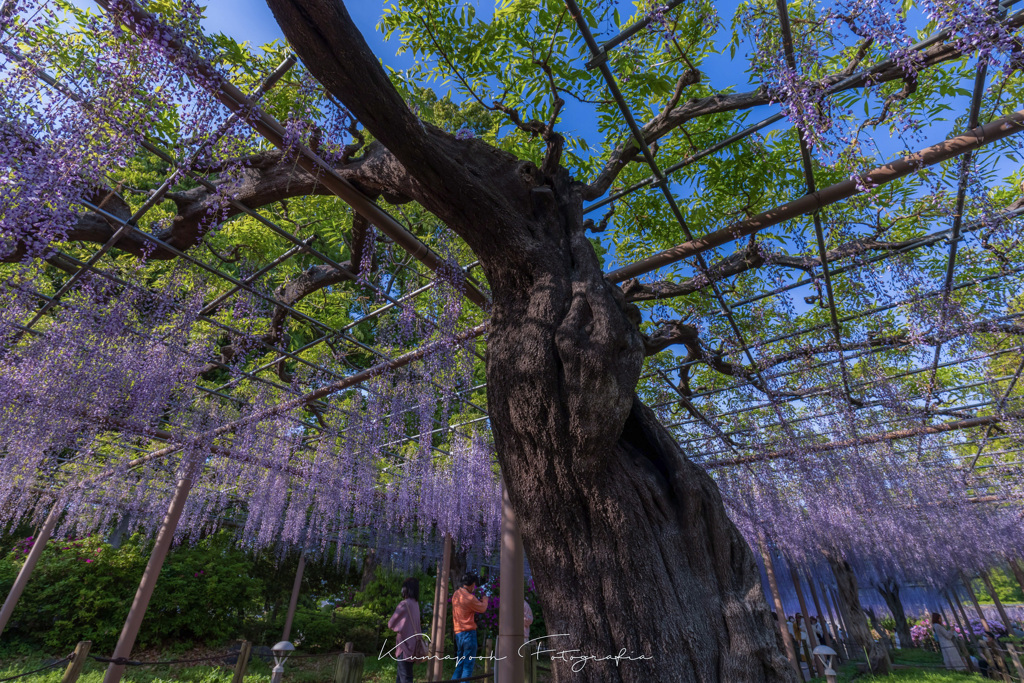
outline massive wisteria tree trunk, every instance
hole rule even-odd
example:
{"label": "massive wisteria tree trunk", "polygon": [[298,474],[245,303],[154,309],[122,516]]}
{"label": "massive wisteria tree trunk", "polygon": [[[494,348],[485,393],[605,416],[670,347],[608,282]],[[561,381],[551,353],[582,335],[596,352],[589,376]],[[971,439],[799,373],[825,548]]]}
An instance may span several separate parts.
{"label": "massive wisteria tree trunk", "polygon": [[607,283],[582,225],[582,188],[556,162],[541,169],[475,139],[462,140],[419,121],[401,100],[339,0],[267,0],[287,38],[312,73],[363,123],[379,143],[359,169],[361,187],[418,201],[464,239],[479,258],[492,288],[493,303],[487,360],[489,413],[500,462],[551,633],[569,634],[547,645],[599,658],[623,654],[636,660],[590,662],[572,674],[569,660],[555,660],[558,680],[597,681],[745,682],[790,681],[792,675],[776,647],[752,552],[726,515],[717,487],[706,473],[686,459],[672,438],[635,394],[644,352],[636,311],[626,304],[619,289]]}
{"label": "massive wisteria tree trunk", "polygon": [[[886,674],[890,672],[891,666],[885,647],[873,639],[866,615],[860,603],[858,583],[851,566],[842,556],[834,553],[827,553],[826,555],[837,583],[840,609],[848,632],[848,637],[852,638],[857,648],[866,653],[871,672],[875,674]],[[859,654],[854,651],[853,656]]]}

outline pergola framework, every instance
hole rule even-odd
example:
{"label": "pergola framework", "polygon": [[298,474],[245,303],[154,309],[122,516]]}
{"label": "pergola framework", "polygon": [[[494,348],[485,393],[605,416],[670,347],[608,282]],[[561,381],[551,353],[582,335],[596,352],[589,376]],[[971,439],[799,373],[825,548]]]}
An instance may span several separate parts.
{"label": "pergola framework", "polygon": [[[891,163],[888,176],[868,172],[878,182],[885,182],[960,155],[953,227],[912,239],[905,245],[867,257],[830,256],[821,214],[826,204],[857,194],[848,187],[829,195],[830,188],[817,189],[811,152],[801,136],[800,153],[807,195],[778,209],[712,235],[693,235],[669,181],[670,175],[784,119],[777,113],[661,170],[606,58],[609,52],[644,28],[648,20],[638,22],[599,46],[575,0],[565,0],[592,57],[587,65],[600,71],[652,175],[585,207],[587,213],[649,188],[657,188],[687,242],[678,248],[607,274],[615,283],[686,258],[694,258],[693,271],[707,280],[716,305],[732,333],[715,356],[745,359],[748,372],[728,386],[692,391],[673,381],[669,374],[708,363],[698,358],[668,367],[654,366],[646,375],[648,392],[665,396],[654,408],[682,404],[693,419],[670,423],[683,448],[702,455],[695,460],[711,470],[785,459],[795,453],[827,453],[835,450],[941,434],[981,435],[929,443],[930,465],[958,465],[971,456],[967,469],[1001,470],[993,484],[979,478],[968,489],[979,502],[1017,502],[1022,493],[1003,481],[1019,472],[1019,461],[997,462],[994,457],[1020,453],[1013,448],[984,451],[1005,437],[992,437],[994,427],[1024,418],[1018,396],[1014,397],[1024,360],[1010,373],[950,386],[938,384],[939,370],[966,367],[1007,354],[1020,353],[1022,345],[967,357],[943,360],[943,348],[952,338],[946,332],[952,295],[983,285],[1020,283],[1024,266],[956,282],[958,250],[979,226],[964,221],[971,153],[985,144],[1022,131],[1022,112],[982,126],[978,118],[987,75],[984,65],[977,72],[969,114],[969,132],[911,161]],[[122,286],[132,286],[99,262],[128,233],[148,241],[222,282],[226,289],[203,306],[199,320],[240,338],[251,334],[214,318],[217,309],[243,292],[315,328],[320,335],[295,350],[284,344],[263,343],[274,358],[249,368],[230,366],[236,377],[213,388],[199,384],[199,391],[245,406],[249,399],[230,393],[245,379],[291,396],[261,416],[282,416],[313,433],[322,426],[298,419],[291,410],[313,405],[346,389],[372,391],[365,381],[420,360],[431,350],[428,346],[399,356],[355,338],[353,328],[404,306],[410,306],[442,282],[438,277],[396,296],[356,274],[271,218],[228,197],[235,208],[293,246],[246,277],[238,277],[139,228],[138,222],[182,176],[213,189],[209,180],[147,141],[142,147],[176,169],[128,220],[87,201],[83,207],[119,225],[113,237],[86,261],[58,251],[49,262],[71,274],[54,295],[32,292],[45,304],[21,329],[29,334],[87,272]],[[715,265],[704,253],[786,219],[811,214],[819,263],[807,269],[808,275],[772,291],[730,302]],[[344,280],[377,296],[378,306],[339,328],[261,290],[257,281],[301,255],[345,275]],[[943,282],[939,289],[842,315],[836,277],[854,278],[863,268],[938,245],[949,244]],[[424,267],[435,272],[445,261],[410,231],[345,180],[311,148],[299,144],[296,162]],[[828,321],[767,339],[750,338],[736,311],[816,284],[823,279]],[[847,351],[844,326],[860,320],[886,320],[880,316],[934,300],[940,301],[940,317],[932,343],[870,346]],[[289,57],[250,98],[210,68],[207,75],[221,87],[211,94],[232,112],[231,125],[245,123],[272,146],[288,148],[284,126],[255,103],[295,62]],[[923,409],[912,405],[904,415],[892,415],[885,403],[860,399],[856,392],[920,374],[927,378]],[[924,347],[932,348],[930,361],[893,375],[859,381],[853,374],[853,362]],[[187,440],[171,429],[153,430],[144,436],[167,445],[150,451],[126,440],[106,443],[142,454],[127,463],[130,468],[156,463],[176,453]],[[805,358],[801,355],[766,368],[756,355],[771,344],[797,341],[822,350],[823,361],[787,368]],[[351,365],[344,371],[311,355],[314,350],[337,342],[371,355],[377,363],[369,368]],[[323,379],[323,386],[306,392],[266,375],[288,359]],[[472,399],[484,383],[459,391],[453,399],[481,416],[452,424],[437,424],[427,435],[442,435],[486,421],[486,409]],[[798,396],[778,388],[781,379],[821,371],[834,379]],[[883,63],[837,81],[828,89],[827,96],[868,82],[872,75],[892,65]],[[487,292],[468,275],[476,263],[465,264],[465,298],[486,312]],[[865,415],[864,421],[850,423],[851,436],[823,429],[829,418],[842,414]],[[779,0],[780,29],[790,66],[795,67],[786,3]],[[974,335],[1014,323],[1024,314],[1011,312],[980,321]],[[842,396],[843,411],[812,411],[810,398]],[[486,333],[486,322],[458,333],[457,341],[467,343]],[[87,486],[114,475],[118,470],[99,468],[77,485]],[[237,423],[227,422],[209,435],[227,442]],[[940,395],[958,393],[959,405],[935,410]],[[913,46],[922,52],[950,35],[945,31]],[[775,437],[769,445],[737,441],[744,434]],[[43,72],[39,77],[65,94],[74,93]],[[437,321],[416,311],[415,315],[433,330],[440,328]],[[414,434],[384,444],[395,448],[422,435]],[[955,454],[955,448],[977,445],[973,456]],[[921,459],[923,440],[905,454]],[[1021,25],[1021,12],[1006,17],[1008,25]],[[755,390],[765,397],[765,402],[749,405]],[[1024,211],[1018,207],[1003,217],[1011,221]],[[1007,490],[1007,495],[982,497],[994,489]],[[955,419],[936,423],[941,414]],[[823,332],[830,342],[816,342]]]}
{"label": "pergola framework", "polygon": [[[342,375],[324,363],[310,360],[301,354],[321,344],[342,340],[387,362],[392,360],[387,353],[354,339],[348,332],[356,326],[431,289],[436,282],[430,282],[414,291],[392,299],[371,283],[361,282],[388,302],[378,309],[351,322],[338,330],[256,289],[252,284],[258,277],[271,272],[297,254],[315,257],[322,263],[340,271],[346,271],[345,267],[326,256],[311,245],[269,218],[230,199],[246,215],[259,221],[274,233],[292,243],[293,247],[246,279],[238,279],[219,268],[178,250],[142,230],[134,224],[162,195],[173,183],[176,171],[131,219],[126,221],[86,202],[85,207],[108,219],[121,224],[116,237],[129,231],[171,252],[230,284],[231,288],[203,307],[204,312],[214,310],[236,293],[244,291],[286,311],[290,315],[319,329],[323,334],[293,352],[274,345],[267,345],[278,357],[252,370],[236,369],[243,378],[269,385],[276,389],[295,393],[294,389],[259,374],[286,359],[297,362],[324,376],[339,380]],[[747,341],[733,314],[735,309],[760,299],[796,289],[814,281],[813,268],[808,276],[774,291],[731,304],[727,302],[716,278],[710,277],[713,293],[723,314],[728,320],[738,342],[721,355],[742,354],[749,362],[754,374],[753,378],[747,378],[732,388],[756,385],[767,387],[765,376],[776,380],[788,374],[798,374],[800,369],[776,373],[763,373],[752,354],[755,349],[787,338],[796,339],[830,326],[838,351],[842,343],[840,325],[861,317],[866,317],[899,307],[900,303],[878,306],[866,311],[842,318],[838,314],[830,280],[839,274],[849,274],[857,268],[917,249],[934,245],[944,239],[949,241],[949,257],[943,289],[915,298],[940,297],[946,305],[951,293],[980,282],[965,282],[954,286],[954,270],[958,245],[966,238],[962,224],[963,202],[967,183],[960,181],[957,195],[957,210],[952,228],[918,238],[915,243],[853,264],[832,268],[825,249],[824,236],[817,211],[813,212],[822,276],[825,280],[831,325],[820,325],[770,339]],[[299,146],[299,164],[308,165],[313,172],[324,173],[338,185],[331,190],[350,198],[353,207],[398,236],[397,244],[433,269],[439,263],[435,254],[412,237],[408,230],[375,208],[366,206],[367,200],[334,173],[330,166],[308,148]],[[595,57],[588,66],[601,68],[608,85],[635,137],[639,137],[642,152],[647,147],[641,131],[620,93],[614,76],[606,63],[607,53],[647,25],[646,19],[627,28],[600,47],[592,37],[577,6],[571,1],[568,6],[581,25],[584,38],[589,38],[591,54]],[[233,112],[232,121],[251,119],[248,123],[261,135],[274,145],[283,146],[283,126],[266,113],[258,110],[253,101],[227,82],[214,95]],[[654,172],[650,180],[631,186],[587,207],[588,212],[649,186],[656,186],[661,190],[673,214],[690,241],[692,237],[669,186],[668,174],[683,167],[677,164],[662,172],[647,149],[645,160]],[[117,238],[113,239],[85,263],[66,254],[57,254],[54,259],[60,267],[77,269],[34,319],[25,326],[29,331],[47,310],[58,304],[58,298],[71,289],[79,273],[90,272],[109,278],[113,276],[96,267],[96,263],[105,252],[116,244]],[[700,423],[708,426],[716,439],[731,433],[716,424],[717,419],[759,409],[763,406],[750,407],[747,411],[714,411],[706,415],[693,403],[696,399],[729,391],[729,387],[700,392],[695,392],[685,397],[689,410],[695,411],[693,421],[677,423],[673,426],[681,428]],[[687,158],[686,164],[692,163],[782,119],[782,114],[777,114],[730,137],[726,140]],[[776,418],[774,425],[784,433],[786,439],[793,441],[798,438],[791,428],[792,419],[785,417],[781,411],[782,404],[795,400],[767,391],[768,404]],[[837,92],[854,84],[862,83],[889,64],[883,63],[848,77],[831,87],[829,93]],[[847,365],[856,355],[849,357],[841,350],[835,353],[841,372],[843,390],[848,402],[854,401],[851,392],[853,385]],[[951,367],[971,359],[940,363],[942,339],[934,347],[929,393],[934,390],[935,374],[940,367]],[[976,123],[984,81],[984,70],[980,70],[972,98],[972,123]],[[808,183],[809,194],[815,194],[809,151],[802,142],[801,157]],[[237,401],[241,401],[224,392],[240,380],[235,379],[216,388],[201,387],[201,391]],[[265,85],[269,89],[293,63],[290,58],[269,76]],[[944,31],[919,43],[912,49],[925,50],[949,35]],[[785,46],[791,59],[792,44],[789,36],[788,21],[782,13],[780,19]],[[171,157],[151,143],[144,143],[144,148],[166,162],[178,166]],[[242,335],[242,331],[204,315],[203,320],[219,327],[228,333]],[[486,304],[475,285],[469,282],[467,288],[468,296],[477,303]],[[668,378],[665,369],[659,369],[652,377],[659,377],[675,394],[679,390]],[[709,267],[698,250],[696,270],[708,277]],[[1002,408],[1009,401],[1016,379],[1012,379],[998,405]],[[72,92],[42,72],[39,77],[66,94]],[[212,186],[205,178],[184,166],[189,179]],[[989,276],[989,280],[1001,279],[1021,271],[1017,269],[1011,273],[1001,273]],[[667,370],[672,372],[697,364],[697,359]],[[969,161],[969,150],[961,166],[961,179],[965,174]],[[735,444],[724,442],[725,450],[734,452]],[[886,349],[868,350],[863,353],[885,353]],[[826,386],[817,390],[822,393],[830,392],[830,387]],[[1011,22],[1019,20],[1019,13],[1006,20]],[[715,450],[699,449],[705,453],[713,455]],[[609,275],[618,280],[620,270]],[[469,404],[475,409],[484,412],[480,405]],[[256,99],[263,94],[262,88],[255,95]],[[1009,2],[1002,5],[1004,9],[1015,3]],[[436,326],[436,322],[426,319],[427,323]],[[691,437],[682,443],[694,443]],[[860,404],[850,403],[855,410]],[[784,5],[779,4],[780,12],[784,11]],[[986,405],[975,403],[974,408]]]}

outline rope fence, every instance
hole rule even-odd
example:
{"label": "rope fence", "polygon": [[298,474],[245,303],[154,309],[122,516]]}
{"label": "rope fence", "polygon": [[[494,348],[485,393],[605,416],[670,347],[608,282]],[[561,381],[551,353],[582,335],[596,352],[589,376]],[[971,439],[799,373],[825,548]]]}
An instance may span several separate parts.
{"label": "rope fence", "polygon": [[150,661],[141,661],[131,660],[125,657],[110,658],[97,655],[89,655],[90,658],[98,662],[127,666],[149,666],[194,663],[226,659],[239,653],[235,652],[228,652],[223,654],[211,655],[197,658]]}
{"label": "rope fence", "polygon": [[0,678],[0,683],[4,683],[45,671],[62,665],[73,660],[74,656],[74,652],[60,659],[36,669],[5,678]]}

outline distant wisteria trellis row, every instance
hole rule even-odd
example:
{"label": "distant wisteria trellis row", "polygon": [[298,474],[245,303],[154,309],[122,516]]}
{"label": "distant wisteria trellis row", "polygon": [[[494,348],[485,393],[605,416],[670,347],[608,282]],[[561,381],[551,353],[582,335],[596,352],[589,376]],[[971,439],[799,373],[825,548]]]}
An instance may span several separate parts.
{"label": "distant wisteria trellis row", "polygon": [[[167,138],[179,179],[194,169],[218,166],[220,178],[244,178],[245,158],[254,140],[203,88],[206,76],[168,47],[171,34],[187,40],[195,58],[215,61],[209,41],[199,30],[199,6],[186,1],[170,25],[139,26],[121,3],[83,21],[78,61],[52,43],[71,30],[67,3],[27,0],[5,6],[0,99],[4,157],[0,212],[0,256],[23,258],[6,272],[0,314],[0,521],[7,527],[63,509],[60,533],[76,535],[117,529],[155,534],[178,477],[195,481],[176,536],[191,541],[224,525],[236,529],[240,544],[252,548],[296,548],[340,561],[359,546],[383,550],[379,557],[420,561],[438,551],[445,534],[480,558],[495,549],[501,494],[492,449],[484,431],[447,429],[458,392],[473,386],[474,348],[457,342],[465,277],[455,261],[441,271],[427,303],[429,319],[414,301],[378,318],[377,347],[393,353],[432,342],[432,351],[412,366],[379,374],[353,391],[320,399],[316,410],[319,426],[310,429],[308,411],[276,411],[281,400],[318,387],[333,378],[300,365],[290,387],[250,389],[246,400],[227,400],[195,386],[225,327],[214,324],[195,271],[178,262],[157,289],[147,281],[144,258],[136,266],[80,275],[75,287],[56,305],[36,257],[48,258],[80,218],[83,200],[121,216],[117,196],[100,190],[135,157],[143,140]],[[229,321],[236,361],[221,365],[238,381],[266,329],[259,284],[211,311]],[[314,122],[297,117],[287,120],[288,141],[308,143],[313,134],[327,138],[317,148],[326,160],[341,154],[351,121],[335,107]],[[217,227],[234,188],[223,181],[199,234]],[[324,97],[306,77],[293,106],[298,110]],[[359,276],[365,284],[374,247],[371,231]],[[38,79],[40,71],[55,75],[61,86],[55,90]],[[39,321],[32,320],[43,303],[55,306]],[[158,218],[146,227],[153,234],[165,227]],[[89,40],[103,49],[89,54]],[[344,369],[344,354],[333,360]]]}
{"label": "distant wisteria trellis row", "polygon": [[[180,540],[193,540],[224,526],[236,529],[240,544],[253,548],[297,548],[339,560],[355,546],[373,547],[415,558],[431,557],[445,534],[480,555],[488,555],[496,545],[501,493],[491,444],[481,432],[450,432],[449,451],[435,452],[431,433],[449,420],[452,393],[468,382],[459,365],[472,367],[457,344],[442,343],[418,365],[378,375],[353,394],[327,398],[320,414],[327,427],[311,431],[300,414],[281,414],[275,409],[281,398],[267,390],[242,407],[200,393],[194,384],[204,348],[197,349],[196,313],[202,301],[176,303],[141,290],[117,293],[90,278],[36,333],[23,335],[21,322],[32,309],[32,296],[15,288],[7,289],[0,334],[7,342],[0,372],[0,417],[5,427],[0,437],[0,514],[5,527],[45,516],[54,505],[66,511],[60,530],[72,536],[121,528],[155,534],[177,478],[187,477],[195,482],[177,532]],[[166,434],[182,448],[148,461],[144,455]],[[399,334],[405,324],[399,311],[390,326]]]}

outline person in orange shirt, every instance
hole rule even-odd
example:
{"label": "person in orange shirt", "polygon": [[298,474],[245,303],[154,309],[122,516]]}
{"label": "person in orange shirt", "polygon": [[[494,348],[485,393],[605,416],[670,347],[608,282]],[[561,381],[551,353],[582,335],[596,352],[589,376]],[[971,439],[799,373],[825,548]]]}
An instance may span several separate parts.
{"label": "person in orange shirt", "polygon": [[452,596],[452,613],[454,625],[456,652],[456,667],[452,679],[467,678],[473,676],[474,660],[478,648],[475,615],[487,610],[489,598],[478,599],[474,594],[480,579],[472,572],[463,575],[462,585]]}

